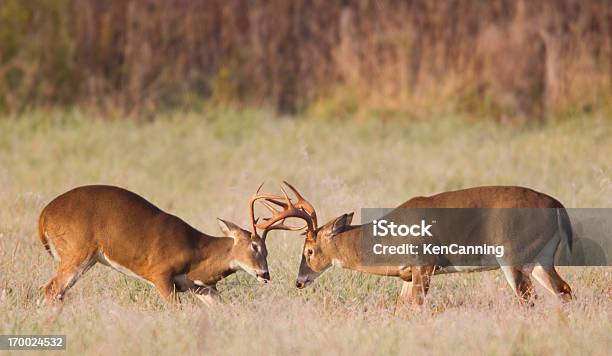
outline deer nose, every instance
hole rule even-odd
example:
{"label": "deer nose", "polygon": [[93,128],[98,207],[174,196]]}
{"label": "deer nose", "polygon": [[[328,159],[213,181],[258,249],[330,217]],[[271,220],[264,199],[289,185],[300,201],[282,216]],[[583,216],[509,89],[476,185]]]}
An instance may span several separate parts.
{"label": "deer nose", "polygon": [[305,284],[304,283],[300,281],[296,281],[296,283],[295,284],[298,289],[300,289],[304,288]]}
{"label": "deer nose", "polygon": [[268,271],[263,272],[265,273],[261,273],[257,275],[257,276],[266,280],[270,280],[270,275]]}

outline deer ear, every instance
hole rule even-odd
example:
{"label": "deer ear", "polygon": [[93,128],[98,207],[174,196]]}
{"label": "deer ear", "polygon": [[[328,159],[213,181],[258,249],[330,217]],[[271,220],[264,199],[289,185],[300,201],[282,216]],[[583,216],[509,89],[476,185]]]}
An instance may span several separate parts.
{"label": "deer ear", "polygon": [[352,213],[346,214],[344,214],[336,219],[333,223],[331,230],[331,235],[333,236],[342,232],[351,224],[354,213],[350,212]]}
{"label": "deer ear", "polygon": [[344,214],[347,216],[347,220],[346,225],[347,226],[351,225],[353,217],[354,217],[354,212],[350,212],[352,213]]}
{"label": "deer ear", "polygon": [[221,230],[226,237],[234,238],[234,239],[241,236],[241,233],[242,229],[238,226],[228,221],[223,220],[219,218],[217,218],[218,223]]}

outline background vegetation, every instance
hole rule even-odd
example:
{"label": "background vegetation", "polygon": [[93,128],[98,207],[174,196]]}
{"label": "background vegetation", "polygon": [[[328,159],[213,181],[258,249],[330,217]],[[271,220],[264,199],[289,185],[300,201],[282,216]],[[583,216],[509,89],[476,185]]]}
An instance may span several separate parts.
{"label": "background vegetation", "polygon": [[564,267],[559,271],[575,291],[576,300],[563,308],[542,288],[535,308],[520,308],[500,271],[436,277],[425,308],[421,312],[406,310],[396,316],[391,316],[400,281],[337,269],[327,273],[302,292],[294,288],[302,242],[296,233],[271,232],[268,243],[272,284],[262,287],[242,272],[220,283],[224,304],[216,310],[203,309],[195,298],[184,296],[181,310],[166,307],[152,287],[99,265],[87,273],[68,294],[63,312],[50,322],[51,314],[35,304],[41,295],[38,289],[53,274],[54,264],[36,237],[37,217],[43,206],[58,194],[78,185],[96,183],[116,184],[131,189],[207,233],[219,234],[215,216],[248,225],[247,200],[261,181],[267,180],[266,191],[276,191],[275,183],[285,178],[297,185],[316,206],[321,222],[354,210],[359,221],[360,207],[393,207],[413,196],[476,185],[499,184],[525,185],[552,195],[569,207],[612,207],[612,126],[609,120],[579,117],[543,127],[517,128],[486,122],[469,122],[460,117],[448,116],[409,124],[377,121],[356,122],[309,120],[280,120],[268,112],[225,110],[214,115],[175,114],[148,122],[98,120],[80,112],[38,113],[0,120],[0,316],[0,334],[64,333],[68,335],[68,354],[262,354],[344,354],[359,355],[420,353],[431,354],[575,354],[608,355],[612,345],[612,277],[610,268]]}
{"label": "background vegetation", "polygon": [[116,0],[0,0],[0,111],[19,112],[35,106],[85,106],[101,109],[112,117],[137,117],[173,107],[199,109],[207,105],[262,106],[287,113],[308,112],[318,117],[377,117],[401,119],[428,116],[433,112],[463,112],[498,120],[537,120],[584,113],[611,111],[612,41],[612,4],[606,0],[387,1],[350,0],[342,1],[159,0],[134,1]]}

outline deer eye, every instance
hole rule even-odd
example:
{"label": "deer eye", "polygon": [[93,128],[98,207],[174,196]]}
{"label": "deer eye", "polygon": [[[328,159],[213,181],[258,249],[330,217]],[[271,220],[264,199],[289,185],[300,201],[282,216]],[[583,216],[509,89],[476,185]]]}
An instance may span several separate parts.
{"label": "deer eye", "polygon": [[251,249],[256,252],[260,251],[259,250],[259,248],[257,244],[253,242],[252,244],[251,242]]}
{"label": "deer eye", "polygon": [[307,254],[308,256],[312,256],[314,251],[312,250],[314,249],[309,249],[311,248],[307,249]]}

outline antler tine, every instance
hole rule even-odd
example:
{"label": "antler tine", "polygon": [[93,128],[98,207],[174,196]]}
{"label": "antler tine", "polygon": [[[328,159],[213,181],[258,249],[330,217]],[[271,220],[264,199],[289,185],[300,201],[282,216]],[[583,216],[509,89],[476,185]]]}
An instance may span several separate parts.
{"label": "antler tine", "polygon": [[255,217],[254,207],[254,203],[259,192],[263,185],[264,185],[265,181],[263,181],[259,186],[250,201],[249,204],[250,220],[253,234],[256,234],[256,224],[258,220]]}
{"label": "antler tine", "polygon": [[277,210],[268,203],[265,201],[261,201],[261,204],[269,210],[273,215],[277,213],[281,213],[281,211]]}
{"label": "antler tine", "polygon": [[276,195],[263,194],[259,194],[259,193],[265,182],[262,182],[252,197],[249,202],[250,218],[252,233],[256,235],[257,233],[256,229],[257,227],[257,219],[255,217],[254,205],[257,200],[264,199],[269,199],[273,200],[280,199],[284,198]]}
{"label": "antler tine", "polygon": [[279,185],[280,188],[284,196],[286,201],[289,206],[290,207],[294,207],[293,203],[292,203],[290,198],[289,198],[287,193],[282,186],[283,185]]}
{"label": "antler tine", "polygon": [[[298,200],[295,204],[298,208],[302,208],[305,211],[312,217],[315,230],[317,227],[317,221],[316,212],[314,208],[299,192],[295,187],[286,181],[282,182],[289,187],[295,195],[296,196]],[[281,189],[282,191],[282,186]]]}
{"label": "antler tine", "polygon": [[259,194],[259,192],[265,183],[265,181],[263,181],[259,186],[256,191],[254,195],[255,195],[255,196]]}
{"label": "antler tine", "polygon": [[266,201],[273,203],[278,206],[280,206],[284,208],[286,208],[288,207],[287,203],[273,199],[267,198]]}
{"label": "antler tine", "polygon": [[283,181],[283,183],[289,187],[291,189],[298,199],[299,200],[305,200],[302,195],[298,192],[296,188],[286,181]]}

